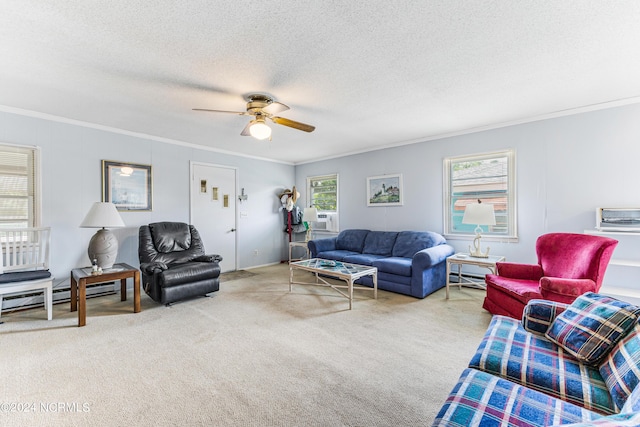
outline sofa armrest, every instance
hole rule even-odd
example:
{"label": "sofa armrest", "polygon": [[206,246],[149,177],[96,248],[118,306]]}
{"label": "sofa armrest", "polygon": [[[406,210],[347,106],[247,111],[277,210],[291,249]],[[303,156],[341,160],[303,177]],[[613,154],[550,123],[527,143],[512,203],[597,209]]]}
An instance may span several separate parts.
{"label": "sofa armrest", "polygon": [[587,292],[597,292],[596,283],[590,279],[574,279],[550,277],[545,277],[540,278],[540,292],[543,298],[548,300],[566,303],[570,303],[579,296]]}
{"label": "sofa armrest", "polygon": [[447,244],[443,244],[424,249],[415,253],[412,259],[412,269],[417,269],[418,271],[427,269],[437,265],[445,261],[447,257],[452,256],[455,252],[453,247]]}
{"label": "sofa armrest", "polygon": [[544,336],[549,327],[555,318],[567,308],[568,304],[539,299],[533,299],[528,302],[523,311],[522,326],[529,332],[539,335]]}
{"label": "sofa armrest", "polygon": [[319,252],[334,250],[336,249],[336,244],[337,238],[333,237],[331,238],[317,239],[308,241],[307,245],[310,251],[311,257],[316,257]]}
{"label": "sofa armrest", "polygon": [[530,280],[536,281],[541,279],[543,275],[542,266],[535,264],[526,264],[506,262],[496,262],[497,274],[501,276],[515,279]]}
{"label": "sofa armrest", "polygon": [[212,254],[214,255],[202,255],[197,257],[193,259],[193,261],[198,262],[204,262],[211,263],[218,262],[222,261],[223,257],[217,254]]}

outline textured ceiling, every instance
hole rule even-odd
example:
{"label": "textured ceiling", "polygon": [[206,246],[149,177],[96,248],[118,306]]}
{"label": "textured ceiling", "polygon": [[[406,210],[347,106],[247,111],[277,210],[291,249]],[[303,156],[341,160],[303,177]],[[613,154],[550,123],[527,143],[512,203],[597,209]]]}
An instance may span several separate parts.
{"label": "textured ceiling", "polygon": [[[53,116],[253,156],[295,163],[422,140],[469,130],[522,121],[572,109],[612,102],[638,102],[640,98],[640,1],[556,1],[369,0],[360,2],[303,0],[262,1],[222,0],[109,0],[1,0],[0,7],[0,102],[3,110]],[[244,111],[244,95],[255,92],[265,93],[292,107],[280,116],[317,126],[310,134],[274,124],[272,142],[239,136],[249,117],[193,111],[192,107]]]}

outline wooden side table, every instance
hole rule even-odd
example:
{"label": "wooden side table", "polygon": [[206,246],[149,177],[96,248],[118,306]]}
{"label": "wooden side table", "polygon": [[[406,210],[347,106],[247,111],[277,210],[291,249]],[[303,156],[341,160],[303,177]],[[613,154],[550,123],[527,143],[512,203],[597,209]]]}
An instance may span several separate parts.
{"label": "wooden side table", "polygon": [[446,263],[446,299],[449,299],[450,274],[452,264],[458,264],[458,286],[468,286],[482,289],[486,289],[485,281],[474,281],[470,279],[462,277],[461,271],[462,265],[472,265],[489,269],[494,275],[496,271],[496,263],[506,260],[504,256],[490,256],[486,258],[475,257],[462,253],[457,253],[447,258]]}
{"label": "wooden side table", "polygon": [[121,284],[121,301],[126,301],[127,297],[127,291],[126,286],[127,278],[132,278],[134,286],[134,313],[141,312],[140,295],[140,274],[139,270],[125,263],[114,264],[112,268],[106,270],[100,275],[91,275],[91,267],[73,269],[70,276],[71,286],[71,312],[78,311],[78,327],[86,326],[86,286],[92,284],[110,282],[120,280]]}

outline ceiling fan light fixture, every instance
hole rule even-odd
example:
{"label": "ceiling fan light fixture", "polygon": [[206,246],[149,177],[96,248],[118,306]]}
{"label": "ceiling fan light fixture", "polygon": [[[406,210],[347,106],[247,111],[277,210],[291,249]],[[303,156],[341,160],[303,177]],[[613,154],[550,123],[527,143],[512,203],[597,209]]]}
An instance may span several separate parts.
{"label": "ceiling fan light fixture", "polygon": [[269,138],[272,132],[271,128],[267,125],[265,123],[263,118],[258,118],[253,120],[251,126],[250,124],[249,132],[253,137],[259,140],[263,140]]}

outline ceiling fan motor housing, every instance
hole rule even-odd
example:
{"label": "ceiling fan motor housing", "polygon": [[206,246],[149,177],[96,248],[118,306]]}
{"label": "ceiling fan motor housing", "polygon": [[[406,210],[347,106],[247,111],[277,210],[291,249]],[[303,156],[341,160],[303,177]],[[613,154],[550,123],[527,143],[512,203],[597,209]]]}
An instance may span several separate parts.
{"label": "ceiling fan motor housing", "polygon": [[250,95],[247,104],[247,112],[253,115],[266,115],[262,110],[274,101],[270,98],[263,95]]}

